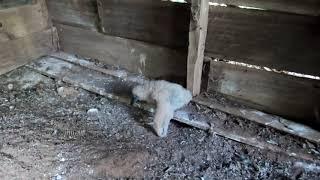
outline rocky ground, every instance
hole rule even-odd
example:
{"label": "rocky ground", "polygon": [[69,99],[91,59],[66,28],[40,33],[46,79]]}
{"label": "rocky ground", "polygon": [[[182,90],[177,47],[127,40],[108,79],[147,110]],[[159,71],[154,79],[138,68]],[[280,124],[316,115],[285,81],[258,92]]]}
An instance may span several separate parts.
{"label": "rocky ground", "polygon": [[[119,178],[191,179],[320,179],[320,166],[312,162],[306,162],[283,155],[261,150],[192,128],[173,122],[167,138],[160,138],[155,135],[150,125],[152,117],[149,113],[106,98],[49,78],[24,67],[0,77],[0,179],[96,179]],[[315,146],[314,149],[319,149],[318,145],[310,143],[306,146]]]}

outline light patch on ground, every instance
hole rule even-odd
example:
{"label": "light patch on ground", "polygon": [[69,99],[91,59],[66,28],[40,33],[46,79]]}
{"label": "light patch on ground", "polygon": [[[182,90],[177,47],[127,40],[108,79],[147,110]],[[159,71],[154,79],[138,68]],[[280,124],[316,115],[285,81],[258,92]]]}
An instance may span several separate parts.
{"label": "light patch on ground", "polygon": [[115,178],[126,177],[140,177],[143,175],[144,169],[148,159],[149,159],[149,153],[145,151],[140,151],[142,152],[129,152],[124,154],[112,153],[107,157],[101,160],[96,164],[98,164],[95,170],[100,176],[105,177],[111,177]]}
{"label": "light patch on ground", "polygon": [[314,163],[309,164],[311,163],[300,162],[296,162],[294,165],[294,167],[299,168],[301,168],[305,170],[305,171],[312,172],[318,172],[319,174],[320,170],[320,166]]}

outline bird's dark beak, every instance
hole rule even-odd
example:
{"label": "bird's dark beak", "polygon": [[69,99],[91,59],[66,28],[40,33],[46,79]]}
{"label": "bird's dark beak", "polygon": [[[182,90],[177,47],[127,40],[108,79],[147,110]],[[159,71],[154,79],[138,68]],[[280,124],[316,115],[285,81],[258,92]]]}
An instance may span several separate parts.
{"label": "bird's dark beak", "polygon": [[133,95],[131,99],[131,103],[129,104],[133,105],[138,101],[138,97]]}

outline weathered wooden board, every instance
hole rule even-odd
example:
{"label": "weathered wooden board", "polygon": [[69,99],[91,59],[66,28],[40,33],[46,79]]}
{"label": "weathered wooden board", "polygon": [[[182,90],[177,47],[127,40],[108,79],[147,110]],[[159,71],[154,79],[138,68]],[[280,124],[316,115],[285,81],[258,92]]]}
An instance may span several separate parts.
{"label": "weathered wooden board", "polygon": [[0,74],[3,74],[25,64],[42,56],[50,53],[57,50],[57,46],[58,40],[56,29],[52,28],[53,29],[49,29],[39,32],[33,33],[28,36],[14,40],[4,42],[0,42]]}
{"label": "weathered wooden board", "polygon": [[8,8],[15,7],[23,5],[31,4],[36,0],[0,0],[0,9],[4,9]]}
{"label": "weathered wooden board", "polygon": [[97,13],[97,4],[96,0],[61,0],[55,0],[53,1],[48,1],[48,4],[52,5],[56,5],[62,7],[73,9],[79,11],[93,13]]}
{"label": "weathered wooden board", "polygon": [[110,35],[143,41],[175,48],[183,48],[187,49],[188,45],[188,37],[190,17],[190,4],[184,3],[174,3],[169,1],[155,0],[147,0],[149,1],[141,0],[98,0],[98,8],[103,32]]}
{"label": "weathered wooden board", "polygon": [[109,75],[114,76],[120,78],[125,78],[123,79],[130,78],[128,75],[127,71],[123,70],[117,70],[107,69],[105,65],[101,63],[98,63],[94,61],[90,61],[79,58],[79,56],[73,54],[72,56],[71,54],[59,51],[60,52],[55,52],[51,54],[48,55],[51,57],[53,57],[58,59],[62,59],[65,61],[81,66],[85,67],[89,69]]}
{"label": "weathered wooden board", "polygon": [[200,94],[202,74],[205,47],[207,31],[208,19],[209,5],[208,0],[202,0],[200,1],[196,0],[192,0],[191,12],[192,16],[190,20],[189,41],[188,56],[188,60],[187,67],[188,65],[187,78],[187,88],[191,91],[194,96]]}
{"label": "weathered wooden board", "polygon": [[51,18],[54,23],[58,23],[70,25],[83,27],[88,29],[97,30],[98,22],[98,18],[96,0],[72,0],[74,1],[66,0],[51,0],[47,1],[49,13]]}
{"label": "weathered wooden board", "polygon": [[4,9],[0,10],[0,33],[4,34],[10,39],[14,39],[26,36],[26,35],[46,29],[49,27],[48,13],[45,4],[45,0],[38,0],[36,4],[19,6],[14,8]]}
{"label": "weathered wooden board", "polygon": [[292,119],[302,120],[300,122],[305,123],[319,129],[320,122],[315,117],[316,111],[319,111],[320,105],[320,81],[289,76],[282,74],[233,65],[222,62],[211,61],[211,68],[209,78],[209,92],[213,92],[215,91],[233,97],[250,106],[269,113],[278,115]]}
{"label": "weathered wooden board", "polygon": [[210,2],[215,3],[230,5],[247,7],[252,8],[258,8],[266,10],[283,12],[299,14],[306,15],[316,16],[320,15],[320,1],[316,0],[263,0],[210,0]]}
{"label": "weathered wooden board", "polygon": [[10,40],[10,36],[6,33],[0,32],[0,42],[10,41],[8,40]]}
{"label": "weathered wooden board", "polygon": [[63,51],[83,56],[97,59],[108,64],[120,66],[127,69],[132,72],[140,73],[152,77],[160,77],[175,76],[186,77],[186,64],[187,54],[183,52],[178,51],[163,47],[153,45],[133,40],[131,40],[105,35],[100,33],[75,27],[63,25],[57,25],[60,42],[60,46]]}
{"label": "weathered wooden board", "polygon": [[320,75],[320,51],[316,50],[320,48],[320,21],[319,17],[304,16],[280,13],[261,11],[248,10],[236,8],[227,8],[210,6],[208,32],[206,46],[207,55],[218,58],[222,58],[250,64],[265,66],[279,70],[285,70],[312,75]]}

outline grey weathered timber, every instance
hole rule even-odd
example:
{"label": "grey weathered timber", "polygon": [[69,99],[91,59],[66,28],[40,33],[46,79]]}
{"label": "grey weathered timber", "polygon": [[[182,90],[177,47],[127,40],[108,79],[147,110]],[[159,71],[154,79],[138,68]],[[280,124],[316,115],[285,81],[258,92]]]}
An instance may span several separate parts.
{"label": "grey weathered timber", "polygon": [[201,79],[204,56],[205,45],[207,32],[209,7],[208,0],[192,0],[191,11],[190,27],[189,34],[189,42],[187,72],[187,88],[191,91],[194,96],[200,94],[201,84]]}
{"label": "grey weathered timber", "polygon": [[288,13],[293,13],[297,14],[315,16],[319,16],[320,14],[320,1],[316,0],[210,0],[210,2],[215,3],[231,5],[236,6],[242,6],[252,8],[257,8],[272,11],[276,11]]}
{"label": "grey weathered timber", "polygon": [[317,50],[320,48],[320,24],[319,17],[305,16],[281,13],[262,11],[248,10],[244,9],[219,7],[210,6],[208,31],[206,45],[206,51],[207,55],[216,58],[222,58],[235,61],[274,68],[278,70],[283,70],[312,75],[320,76],[320,51]]}
{"label": "grey weathered timber", "polygon": [[291,119],[299,120],[299,122],[307,124],[316,129],[319,129],[320,122],[316,118],[316,114],[319,110],[320,106],[320,80],[315,80],[295,77],[277,73],[234,65],[212,61],[211,64],[211,68],[209,76],[209,83],[208,92],[218,92],[237,99],[251,107],[273,114],[279,115]]}
{"label": "grey weathered timber", "polygon": [[42,31],[33,33],[25,37],[13,40],[6,41],[4,42],[0,42],[0,74],[3,74],[25,64],[42,56],[48,54],[57,50],[58,36],[57,38],[56,28],[51,28],[53,29],[49,29]]}
{"label": "grey weathered timber", "polygon": [[120,66],[127,69],[132,72],[139,73],[152,77],[166,77],[170,76],[177,77],[186,77],[186,64],[187,54],[183,52],[178,51],[133,40],[125,39],[117,37],[105,35],[100,33],[75,27],[63,25],[57,25],[60,42],[60,46],[63,51],[83,56],[97,59],[108,64]]}
{"label": "grey weathered timber", "polygon": [[133,39],[174,48],[181,48],[186,50],[188,45],[189,20],[190,14],[190,4],[184,3],[174,3],[169,1],[155,0],[120,0],[122,1],[114,0],[98,0],[99,15],[103,32],[110,35]]}
{"label": "grey weathered timber", "polygon": [[14,7],[21,6],[31,4],[36,0],[0,0],[0,9],[5,9]]}
{"label": "grey weathered timber", "polygon": [[51,18],[54,23],[71,25],[74,26],[78,26],[87,29],[95,30],[96,32],[98,25],[98,18],[96,0],[72,0],[74,1],[66,0],[50,0],[48,1],[47,1],[49,13]]}
{"label": "grey weathered timber", "polygon": [[44,0],[37,0],[37,3],[14,7],[7,9],[0,9],[0,33],[2,37],[5,36],[10,40],[26,36],[32,33],[44,30],[48,28],[49,26],[48,12]]}

